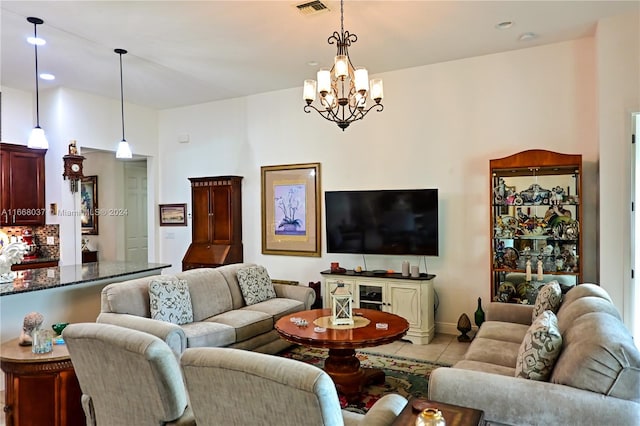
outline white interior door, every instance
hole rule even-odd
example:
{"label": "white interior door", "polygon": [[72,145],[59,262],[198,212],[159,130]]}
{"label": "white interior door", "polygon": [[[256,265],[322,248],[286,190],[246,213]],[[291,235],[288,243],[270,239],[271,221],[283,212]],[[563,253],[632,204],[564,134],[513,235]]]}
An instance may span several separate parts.
{"label": "white interior door", "polygon": [[125,185],[125,205],[128,212],[125,222],[125,260],[129,262],[148,262],[148,256],[147,213],[147,167],[146,160],[140,161],[125,162],[125,171],[124,175]]}

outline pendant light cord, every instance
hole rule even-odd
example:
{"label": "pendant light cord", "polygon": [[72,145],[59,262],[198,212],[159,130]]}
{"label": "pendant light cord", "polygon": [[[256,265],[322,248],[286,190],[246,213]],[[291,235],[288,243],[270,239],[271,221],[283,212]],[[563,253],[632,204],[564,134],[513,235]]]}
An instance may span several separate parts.
{"label": "pendant light cord", "polygon": [[344,0],[341,0],[341,34],[344,34],[344,19],[343,6]]}
{"label": "pendant light cord", "polygon": [[[39,121],[39,91],[38,64],[37,43],[38,42],[34,43],[35,59],[35,75],[36,97],[36,127],[40,128]],[[34,23],[34,38],[37,42],[37,25],[38,24]]]}
{"label": "pendant light cord", "polygon": [[124,52],[119,52],[120,64],[120,77],[121,105],[121,111],[122,133],[122,141],[125,141],[125,133],[124,116],[123,83],[122,61],[122,53]]}

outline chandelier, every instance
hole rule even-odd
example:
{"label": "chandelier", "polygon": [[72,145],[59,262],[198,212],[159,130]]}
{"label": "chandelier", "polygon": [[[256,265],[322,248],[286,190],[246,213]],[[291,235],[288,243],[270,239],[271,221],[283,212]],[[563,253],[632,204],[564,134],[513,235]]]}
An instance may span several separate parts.
{"label": "chandelier", "polygon": [[[312,109],[316,111],[326,120],[334,122],[344,131],[352,122],[363,119],[371,109],[375,108],[379,112],[385,109],[381,103],[383,96],[383,85],[381,79],[373,79],[369,82],[368,71],[364,68],[355,68],[352,64],[348,52],[348,47],[357,41],[357,36],[344,30],[343,0],[341,0],[341,33],[335,32],[328,39],[328,44],[337,44],[337,54],[334,59],[334,64],[331,70],[322,69],[317,72],[317,80],[304,80],[303,98],[306,102],[304,109],[305,113],[310,113]],[[366,102],[369,96],[376,103],[367,108]],[[320,95],[318,108],[313,103],[316,99],[316,92]]]}

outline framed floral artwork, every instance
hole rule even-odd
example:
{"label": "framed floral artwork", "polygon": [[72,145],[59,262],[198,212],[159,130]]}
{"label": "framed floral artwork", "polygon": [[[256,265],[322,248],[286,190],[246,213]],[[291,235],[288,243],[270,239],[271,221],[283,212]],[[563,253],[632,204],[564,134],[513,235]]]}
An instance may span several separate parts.
{"label": "framed floral artwork", "polygon": [[320,257],[321,248],[320,225],[320,163],[301,164],[272,166],[261,166],[262,238],[262,253],[267,254]]}
{"label": "framed floral artwork", "polygon": [[81,232],[85,235],[98,235],[98,182],[98,176],[86,176],[81,179],[80,189],[81,197]]}

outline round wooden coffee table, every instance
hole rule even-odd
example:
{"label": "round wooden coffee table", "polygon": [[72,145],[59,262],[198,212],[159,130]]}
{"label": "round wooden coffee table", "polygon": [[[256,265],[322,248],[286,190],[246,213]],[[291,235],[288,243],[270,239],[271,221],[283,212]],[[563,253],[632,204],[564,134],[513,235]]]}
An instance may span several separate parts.
{"label": "round wooden coffee table", "polygon": [[[290,342],[305,346],[329,349],[329,355],[324,364],[324,370],[331,376],[338,390],[350,401],[356,399],[364,386],[371,383],[384,383],[385,375],[381,369],[363,368],[355,354],[355,350],[360,348],[377,346],[389,343],[399,339],[405,335],[409,328],[409,324],[404,318],[390,313],[367,309],[354,309],[355,326],[332,326],[330,323],[331,309],[319,309],[297,312],[283,317],[276,322],[275,327],[280,336]],[[290,318],[300,318],[307,321],[308,325],[301,327],[292,322]],[[377,328],[376,324],[387,324],[387,329]],[[326,331],[316,331],[317,326],[325,327]]]}

